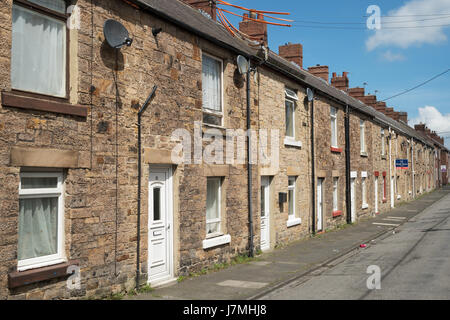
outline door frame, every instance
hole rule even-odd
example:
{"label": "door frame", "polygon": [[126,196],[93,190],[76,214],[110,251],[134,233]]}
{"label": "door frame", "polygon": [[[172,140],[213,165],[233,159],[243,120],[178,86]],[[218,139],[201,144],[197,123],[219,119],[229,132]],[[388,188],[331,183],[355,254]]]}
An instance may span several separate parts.
{"label": "door frame", "polygon": [[375,214],[378,214],[379,206],[378,200],[379,196],[378,191],[378,187],[379,177],[377,176],[375,176],[374,183],[375,202]]}
{"label": "door frame", "polygon": [[[317,181],[317,222],[316,226],[317,232],[322,232],[324,229],[324,183],[325,179],[320,177]],[[319,204],[319,199],[321,200]],[[320,187],[320,191],[319,193],[319,189]],[[319,216],[319,212],[320,210],[320,214]],[[320,224],[320,229],[319,227]]]}
{"label": "door frame", "polygon": [[351,188],[350,193],[351,211],[351,222],[354,223],[356,222],[356,178],[351,178],[350,183]]}
{"label": "door frame", "polygon": [[[271,249],[271,216],[270,218],[271,212],[270,189],[271,181],[271,177],[269,176],[262,176],[261,179],[261,186],[264,186],[265,199],[266,221],[266,227],[267,243],[265,247],[263,248],[261,243],[261,250],[263,251],[267,251]],[[261,234],[260,236],[262,240],[262,227],[261,229]]]}
{"label": "door frame", "polygon": [[150,203],[151,185],[150,176],[153,170],[164,170],[168,173],[167,184],[167,213],[168,217],[166,219],[170,225],[169,232],[167,239],[169,243],[167,262],[168,263],[169,275],[166,277],[159,279],[152,278],[150,271],[150,259],[151,255],[150,248],[150,232],[148,232],[147,239],[147,255],[148,253],[147,262],[147,267],[148,271],[147,282],[149,284],[162,284],[166,282],[174,279],[174,236],[174,215],[173,204],[174,200],[173,179],[173,170],[172,165],[150,165],[148,168],[149,172],[148,183],[148,206],[147,210],[148,214],[147,230],[150,231],[150,225],[151,221],[150,216]]}

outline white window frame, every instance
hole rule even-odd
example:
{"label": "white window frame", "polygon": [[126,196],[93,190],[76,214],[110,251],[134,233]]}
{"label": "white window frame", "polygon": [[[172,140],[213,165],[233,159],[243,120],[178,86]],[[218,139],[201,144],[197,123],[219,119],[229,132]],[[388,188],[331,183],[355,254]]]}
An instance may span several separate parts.
{"label": "white window frame", "polygon": [[337,122],[338,112],[337,108],[334,107],[330,107],[330,111],[331,129],[331,146],[334,148],[338,148],[338,141]]}
{"label": "white window frame", "polygon": [[367,209],[368,208],[367,195],[367,177],[362,177],[361,187],[362,189],[362,207],[363,209]]}
{"label": "white window frame", "polygon": [[364,155],[366,154],[366,149],[365,132],[365,122],[364,120],[360,120],[360,138],[361,150],[361,154]]}
{"label": "white window frame", "polygon": [[[207,57],[217,61],[220,62],[220,70],[221,74],[220,79],[221,84],[220,85],[220,90],[221,90],[220,94],[221,112],[219,112],[206,108],[205,107],[203,99],[202,100],[202,112],[208,114],[222,118],[221,119],[221,123],[218,127],[223,127],[224,123],[224,86],[223,81],[224,79],[223,60],[207,53],[203,52],[202,53],[202,64],[203,62],[203,56],[207,56]],[[203,116],[202,118],[202,122],[203,124],[209,126],[216,127],[218,126],[217,125],[205,123],[203,121]],[[203,64],[202,66],[202,76],[203,74]]]}
{"label": "white window frame", "polygon": [[382,156],[386,156],[386,152],[385,137],[385,130],[383,129],[381,129],[381,154]]}
{"label": "white window frame", "polygon": [[[210,180],[219,180],[218,197],[218,217],[214,219],[209,219],[206,217],[206,213],[205,211],[206,223],[206,239],[211,238],[223,235],[222,230],[222,214],[221,209],[222,187],[222,178],[220,177],[207,177],[207,181]],[[219,223],[218,231],[214,233],[210,234],[207,233],[208,227],[209,224],[213,224],[214,223]]]}
{"label": "white window frame", "polygon": [[337,212],[339,209],[338,189],[339,183],[339,179],[338,177],[334,177],[333,180],[333,212]]}
{"label": "white window frame", "polygon": [[294,141],[295,141],[296,132],[295,127],[296,123],[295,118],[296,111],[295,113],[296,105],[295,100],[290,99],[286,97],[285,102],[285,113],[287,117],[288,115],[286,103],[292,104],[292,112],[290,113],[292,124],[293,129],[292,136],[288,134],[287,129],[287,119],[285,120],[286,126],[286,132],[285,130],[286,139],[288,139]]}
{"label": "white window frame", "polygon": [[[51,197],[58,197],[58,221],[57,252],[56,254],[18,261],[18,271],[22,271],[49,266],[62,263],[67,262],[65,254],[64,225],[64,195],[63,172],[23,172],[20,174],[19,193],[19,199],[27,199]],[[24,189],[22,189],[22,178],[54,178],[57,177],[57,188]]]}

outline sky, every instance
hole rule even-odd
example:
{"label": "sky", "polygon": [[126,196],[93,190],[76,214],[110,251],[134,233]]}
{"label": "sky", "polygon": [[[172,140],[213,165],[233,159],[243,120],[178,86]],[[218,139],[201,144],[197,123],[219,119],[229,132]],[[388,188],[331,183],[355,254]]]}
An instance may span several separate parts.
{"label": "sky", "polygon": [[[303,44],[303,68],[318,64],[330,66],[330,73],[349,71],[350,87],[363,87],[366,82],[366,93],[376,94],[379,100],[383,100],[420,84],[450,69],[450,0],[356,0],[334,1],[317,0],[313,1],[289,0],[227,0],[233,4],[260,10],[290,12],[290,16],[278,16],[294,20],[292,28],[268,25],[269,48],[278,53],[278,46],[291,42]],[[388,106],[394,107],[396,111],[408,112],[409,124],[426,123],[428,127],[446,138],[446,146],[450,148],[450,71],[421,87],[401,96],[387,101]],[[367,21],[373,12],[366,12],[371,5],[379,6],[381,15],[381,30],[368,29]],[[241,18],[226,14],[227,18],[237,27]],[[241,15],[244,11],[237,9],[230,10]],[[219,6],[228,10],[231,7]]]}

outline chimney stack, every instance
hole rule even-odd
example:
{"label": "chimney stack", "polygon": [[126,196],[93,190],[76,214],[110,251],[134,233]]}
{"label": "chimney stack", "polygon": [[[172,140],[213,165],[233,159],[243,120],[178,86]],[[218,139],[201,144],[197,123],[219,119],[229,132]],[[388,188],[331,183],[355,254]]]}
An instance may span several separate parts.
{"label": "chimney stack", "polygon": [[425,134],[426,126],[425,124],[419,123],[421,124],[416,124],[414,128],[415,128],[416,131],[420,132]]}
{"label": "chimney stack", "polygon": [[322,66],[319,64],[315,65],[317,66],[310,67],[308,68],[308,72],[314,75],[323,79],[328,83],[329,81],[329,67],[327,66]]}
{"label": "chimney stack", "polygon": [[216,1],[212,0],[181,0],[196,9],[201,10],[205,12],[209,15],[210,15],[213,20],[216,20]]}
{"label": "chimney stack", "polygon": [[347,92],[349,88],[349,85],[348,72],[344,72],[343,71],[342,76],[336,76],[338,75],[334,72],[333,72],[331,81],[331,85],[340,90]]}
{"label": "chimney stack", "polygon": [[296,64],[301,68],[303,68],[303,48],[301,44],[293,44],[289,42],[283,46],[279,46],[279,55],[287,60]]}
{"label": "chimney stack", "polygon": [[374,95],[367,95],[363,97],[360,100],[367,105],[368,105],[376,109],[377,103],[377,97]]}
{"label": "chimney stack", "polygon": [[362,101],[362,100],[365,95],[365,90],[366,89],[357,87],[355,88],[349,88],[348,90],[348,94],[352,97],[354,98]]}
{"label": "chimney stack", "polygon": [[249,13],[245,13],[244,16],[243,21],[239,23],[239,30],[245,34],[252,37],[257,38],[257,40],[263,42],[267,47],[268,41],[267,24],[254,21],[247,18],[249,18],[257,20],[264,21],[264,17],[262,13],[257,13],[254,11],[250,11]]}
{"label": "chimney stack", "polygon": [[406,124],[408,124],[408,113],[406,112],[398,112],[398,120],[404,122]]}

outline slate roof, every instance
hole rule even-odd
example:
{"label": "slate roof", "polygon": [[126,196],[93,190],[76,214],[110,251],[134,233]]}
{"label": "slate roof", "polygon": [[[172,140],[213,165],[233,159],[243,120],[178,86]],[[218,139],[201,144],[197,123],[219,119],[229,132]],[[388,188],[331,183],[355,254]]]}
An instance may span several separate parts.
{"label": "slate roof", "polygon": [[[205,16],[197,10],[188,5],[183,2],[176,0],[130,0],[144,9],[147,10],[153,14],[201,37],[227,49],[237,54],[241,54],[263,62],[262,55],[259,47],[251,46],[249,42],[233,36],[219,23]],[[281,57],[269,50],[268,59],[264,64],[269,67],[290,77],[305,85],[310,87],[333,99],[338,101],[342,104],[347,104],[352,108],[372,118],[383,126],[390,126],[396,130],[425,144],[431,146],[438,145],[443,149],[447,150],[443,145],[423,135],[403,122],[396,121],[371,107],[352,97],[340,90],[335,88],[322,79],[313,75]]]}

